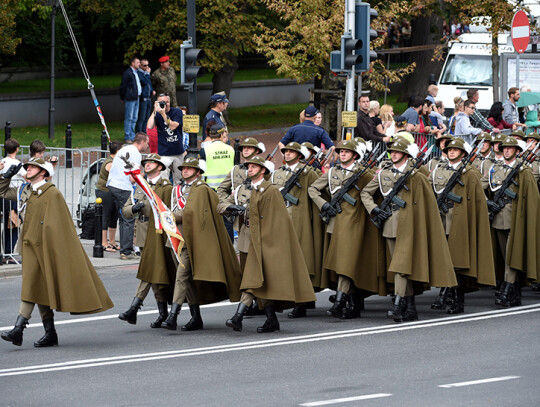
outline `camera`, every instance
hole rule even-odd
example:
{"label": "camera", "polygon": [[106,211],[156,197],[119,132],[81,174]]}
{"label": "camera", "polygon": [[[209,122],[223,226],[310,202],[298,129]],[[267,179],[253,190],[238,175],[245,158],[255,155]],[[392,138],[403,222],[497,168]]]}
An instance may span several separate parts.
{"label": "camera", "polygon": [[166,102],[164,101],[159,101],[159,104],[160,108],[164,109],[166,106]]}

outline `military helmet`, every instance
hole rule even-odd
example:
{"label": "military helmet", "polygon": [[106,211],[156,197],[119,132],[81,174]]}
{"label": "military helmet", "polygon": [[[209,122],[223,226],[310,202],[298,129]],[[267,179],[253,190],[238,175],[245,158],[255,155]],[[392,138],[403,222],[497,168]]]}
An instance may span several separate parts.
{"label": "military helmet", "polygon": [[161,165],[161,171],[165,170],[168,166],[164,161],[160,155],[155,153],[153,153],[141,160],[141,164],[144,166],[147,162],[155,162],[160,165]]}
{"label": "military helmet", "polygon": [[247,160],[243,163],[247,166],[249,164],[255,164],[260,166],[265,169],[265,174],[267,174],[273,171],[273,164],[269,161],[259,156],[254,156]]}
{"label": "military helmet", "polygon": [[526,137],[525,133],[521,130],[514,130],[510,135],[510,136],[515,137],[521,137],[519,138],[524,139]]}
{"label": "military helmet", "polygon": [[528,133],[525,137],[525,141],[526,140],[530,138],[534,139],[538,141],[540,141],[540,136],[537,132],[533,132],[529,134]]}
{"label": "military helmet", "polygon": [[355,140],[342,140],[335,149],[336,153],[338,153],[339,154],[341,150],[347,150],[351,151],[359,156],[362,155],[362,151],[359,150],[359,142]]}
{"label": "military helmet", "polygon": [[298,152],[301,155],[306,159],[310,156],[309,150],[305,147],[296,142],[289,142],[285,147],[281,149],[282,154],[285,154],[285,150],[289,150]]}
{"label": "military helmet", "polygon": [[494,138],[491,133],[485,132],[484,132],[477,136],[476,140],[479,142],[482,140],[489,143],[493,142]]}
{"label": "military helmet", "polygon": [[415,143],[411,143],[407,140],[405,138],[399,137],[388,147],[387,151],[394,151],[401,152],[410,156],[416,158],[418,152],[418,148]]}
{"label": "military helmet", "polygon": [[320,150],[320,148],[313,145],[312,143],[308,142],[304,142],[300,144],[302,145],[301,146],[305,147],[314,154],[317,154]]}
{"label": "military helmet", "polygon": [[472,149],[470,145],[460,138],[453,138],[452,140],[448,142],[443,150],[447,155],[449,149],[452,148],[460,149],[461,150],[467,154],[469,154]]}
{"label": "military helmet", "polygon": [[203,174],[206,170],[206,163],[204,160],[193,157],[187,157],[184,161],[178,168],[180,171],[184,167],[189,167],[194,168],[200,170],[201,174]]}
{"label": "military helmet", "polygon": [[490,142],[495,143],[503,143],[507,136],[503,134],[499,133],[497,133],[497,134],[493,136],[493,140]]}
{"label": "military helmet", "polygon": [[265,146],[262,142],[258,142],[256,138],[250,137],[248,137],[244,139],[239,144],[240,148],[247,147],[253,147],[259,150],[256,154],[261,154],[265,152]]}
{"label": "military helmet", "polygon": [[448,143],[448,141],[450,141],[454,139],[454,137],[450,134],[444,134],[435,140],[435,144],[437,148],[441,149],[440,145],[443,140],[447,140],[446,146]]}
{"label": "military helmet", "polygon": [[517,139],[511,136],[505,138],[500,147],[501,152],[503,148],[506,147],[514,147],[523,151],[524,149],[523,147]]}
{"label": "military helmet", "polygon": [[46,171],[46,177],[51,176],[52,172],[52,164],[51,164],[47,162],[42,158],[37,158],[33,157],[35,158],[29,158],[31,159],[27,162],[23,164],[24,169],[27,170],[28,166],[32,165],[33,166],[38,167]]}

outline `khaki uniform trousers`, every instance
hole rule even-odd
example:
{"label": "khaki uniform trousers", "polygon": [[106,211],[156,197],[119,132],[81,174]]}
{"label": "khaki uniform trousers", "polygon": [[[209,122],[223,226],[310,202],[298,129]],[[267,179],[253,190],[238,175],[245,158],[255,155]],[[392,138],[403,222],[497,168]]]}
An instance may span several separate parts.
{"label": "khaki uniform trousers", "polygon": [[[409,280],[406,275],[395,273],[394,283],[395,289],[394,294],[401,297],[410,296],[414,295],[413,285],[412,281]],[[387,243],[390,254],[391,258],[393,255],[396,243],[396,238],[386,238]]]}
{"label": "khaki uniform trousers", "polygon": [[[243,291],[241,295],[240,303],[242,303],[249,307],[253,302],[253,301],[257,299],[254,295],[246,291]],[[259,298],[258,300],[262,306],[263,308],[267,306],[273,306],[275,302],[272,300],[263,299]]]}
{"label": "khaki uniform trousers", "polygon": [[173,303],[177,304],[181,306],[187,298],[188,305],[195,305],[199,304],[198,296],[194,285],[191,265],[187,249],[183,247],[180,254],[180,263],[177,267],[173,298]]}
{"label": "khaki uniform trousers", "polygon": [[[35,304],[30,302],[25,301],[21,301],[19,312],[19,315],[29,320],[33,311]],[[37,304],[42,320],[50,319],[54,317],[54,314],[50,307],[48,306]]]}
{"label": "khaki uniform trousers", "polygon": [[509,238],[510,230],[496,229],[497,240],[500,251],[503,253],[503,257],[505,262],[505,268],[504,281],[511,283],[515,283],[517,275],[517,270],[511,268],[507,263],[507,258],[508,242]]}
{"label": "khaki uniform trousers", "polygon": [[163,291],[164,285],[150,283],[141,280],[137,288],[135,296],[140,299],[144,301],[149,292],[150,288],[153,290],[156,302],[167,302],[167,296]]}
{"label": "khaki uniform trousers", "polygon": [[343,293],[347,295],[350,294],[355,291],[355,288],[352,279],[346,276],[340,275],[338,277],[337,291],[343,292]]}

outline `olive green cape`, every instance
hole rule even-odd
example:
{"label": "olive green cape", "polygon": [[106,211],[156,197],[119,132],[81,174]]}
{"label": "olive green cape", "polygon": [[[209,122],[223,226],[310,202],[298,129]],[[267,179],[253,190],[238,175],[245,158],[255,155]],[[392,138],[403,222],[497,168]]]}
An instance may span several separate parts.
{"label": "olive green cape", "polygon": [[421,172],[414,172],[407,181],[408,191],[404,189],[401,192],[401,198],[406,201],[406,206],[399,210],[399,221],[395,249],[388,268],[388,282],[394,282],[394,272],[406,275],[408,279],[423,283],[427,283],[435,287],[452,287],[457,285],[456,278],[448,245],[434,194],[427,178]]}
{"label": "olive green cape", "polygon": [[[168,295],[171,296],[173,291],[176,274],[176,266],[171,253],[171,249],[166,246],[168,239],[167,235],[164,231],[155,229],[154,214],[151,210],[148,223],[148,229],[142,254],[138,270],[137,278],[148,283],[159,284],[170,286]],[[172,185],[168,180],[160,179],[154,189],[157,196],[159,196],[165,205],[170,209]]]}
{"label": "olive green cape", "polygon": [[361,176],[357,183],[358,189],[352,188],[348,193],[357,201],[355,207],[343,200],[341,204],[342,212],[337,215],[332,236],[326,257],[324,266],[328,269],[335,271],[338,275],[343,275],[352,279],[356,287],[380,295],[387,295],[387,290],[384,253],[385,249],[385,240],[371,221],[369,216],[360,198],[360,192],[373,177],[373,171],[369,170]]}
{"label": "olive green cape", "polygon": [[540,278],[540,197],[534,176],[530,167],[525,167],[519,174],[517,178],[518,187],[512,187],[517,193],[517,197],[512,204],[512,226],[509,237],[508,246],[509,256],[507,256],[507,262],[511,268],[516,269],[524,273],[527,279],[538,281]]}
{"label": "olive green cape", "polygon": [[281,194],[277,188],[267,181],[262,181],[257,190],[253,189],[250,200],[250,244],[248,252],[241,286],[241,290],[246,290],[258,298],[279,301],[276,305],[276,309],[283,309],[291,307],[296,303],[302,303],[316,300],[309,274],[301,252],[301,248],[286,208]]}
{"label": "olive green cape", "polygon": [[307,268],[313,282],[318,280],[317,275],[321,273],[322,265],[323,242],[325,230],[323,222],[319,215],[319,210],[315,203],[310,199],[308,192],[308,188],[318,177],[316,171],[307,166],[308,170],[303,172],[299,178],[299,182],[302,188],[298,188],[296,185],[291,189],[290,193],[299,200],[298,205],[291,205],[292,213],[291,219],[298,238]]}
{"label": "olive green cape", "polygon": [[201,304],[213,303],[228,299],[234,303],[240,300],[241,271],[237,256],[221,216],[216,212],[219,199],[215,191],[202,181],[192,184],[183,214],[183,229],[186,248],[190,259],[194,281]]}
{"label": "olive green cape", "polygon": [[27,203],[21,238],[22,240],[22,289],[21,300],[47,306],[54,310],[76,314],[85,314],[102,312],[114,306],[79,240],[68,208],[61,193],[51,182],[39,188],[42,193],[33,193]]}
{"label": "olive green cape", "polygon": [[454,203],[451,232],[448,238],[448,243],[453,265],[457,273],[472,278],[478,284],[494,286],[496,284],[494,262],[491,248],[492,246],[489,218],[485,195],[480,181],[479,172],[473,167],[469,166],[460,178],[464,185],[456,184],[452,191],[463,199],[460,203]]}

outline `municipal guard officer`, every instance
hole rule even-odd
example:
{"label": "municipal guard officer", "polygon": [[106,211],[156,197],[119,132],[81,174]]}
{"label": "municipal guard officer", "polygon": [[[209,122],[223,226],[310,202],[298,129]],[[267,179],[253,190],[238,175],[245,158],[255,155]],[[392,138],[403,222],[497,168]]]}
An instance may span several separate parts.
{"label": "municipal guard officer", "polygon": [[[160,328],[162,323],[168,317],[168,309],[167,304],[176,271],[176,267],[170,253],[170,249],[166,247],[167,237],[166,233],[157,233],[153,228],[155,224],[153,211],[149,211],[148,228],[137,276],[140,281],[135,296],[129,309],[119,315],[119,319],[136,325],[138,312],[151,287],[154,292],[159,312],[157,320],[151,324],[151,328]],[[158,154],[151,154],[141,161],[149,184],[166,206],[170,207],[172,186],[169,180],[162,178],[161,172],[166,168],[166,164]],[[134,205],[128,200],[122,211],[125,217],[132,217],[146,206],[142,200]]]}
{"label": "municipal guard officer", "polygon": [[170,65],[170,61],[169,56],[164,56],[159,58],[160,68],[154,71],[152,75],[152,84],[157,94],[167,94],[170,98],[170,107],[177,107],[176,90],[176,74],[174,69]]}
{"label": "municipal guard officer", "polygon": [[215,190],[217,189],[234,166],[234,148],[223,141],[222,137],[226,138],[227,130],[222,124],[217,123],[210,128],[209,135],[211,139],[211,143],[204,148],[205,152],[207,166],[204,178],[208,185]]}
{"label": "municipal guard officer", "polygon": [[214,121],[219,124],[226,128],[227,124],[223,116],[223,112],[227,109],[229,102],[224,91],[219,93],[213,94],[210,99],[210,110],[205,116],[203,120],[203,140],[208,136],[207,131],[207,126],[209,122]]}
{"label": "municipal guard officer", "polygon": [[304,142],[309,142],[314,146],[321,146],[322,143],[328,149],[334,147],[334,144],[325,130],[314,123],[316,117],[319,112],[320,111],[313,106],[308,106],[305,110],[305,122],[297,124],[290,128],[280,142],[278,147],[282,148],[291,141],[294,141],[300,144]]}

